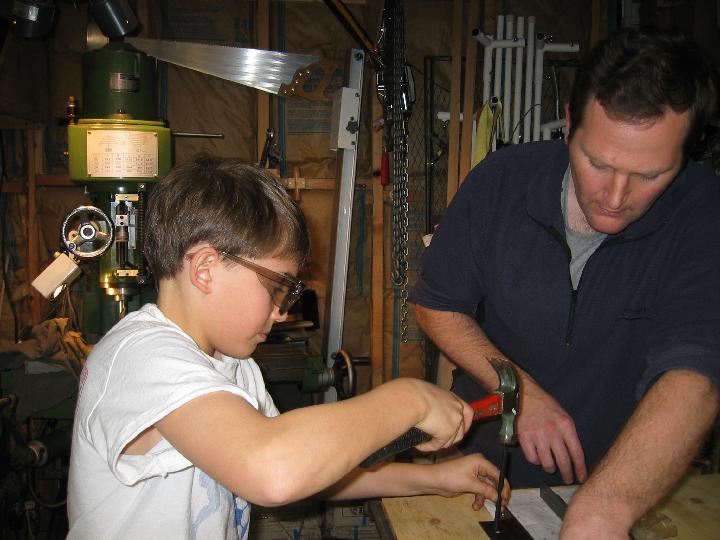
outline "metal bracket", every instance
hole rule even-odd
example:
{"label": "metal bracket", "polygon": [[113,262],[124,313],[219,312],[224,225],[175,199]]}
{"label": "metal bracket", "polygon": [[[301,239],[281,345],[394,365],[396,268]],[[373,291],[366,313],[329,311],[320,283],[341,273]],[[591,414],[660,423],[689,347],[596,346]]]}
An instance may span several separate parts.
{"label": "metal bracket", "polygon": [[331,121],[331,129],[330,150],[347,149],[354,149],[357,145],[359,126],[359,120],[358,116],[360,108],[360,90],[353,88],[343,87],[334,94]]}

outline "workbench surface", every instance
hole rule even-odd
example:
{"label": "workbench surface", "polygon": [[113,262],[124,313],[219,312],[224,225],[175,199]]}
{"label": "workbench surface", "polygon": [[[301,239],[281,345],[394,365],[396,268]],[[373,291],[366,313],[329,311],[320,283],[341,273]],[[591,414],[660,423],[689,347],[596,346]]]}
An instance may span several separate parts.
{"label": "workbench surface", "polygon": [[[375,508],[373,514],[383,540],[475,540],[489,538],[477,522],[493,520],[486,508],[474,512],[471,506],[473,498],[470,494],[452,498],[438,496],[427,496],[384,498]],[[717,540],[720,536],[720,475],[694,475],[686,478],[654,509],[670,518],[678,529],[677,540]]]}

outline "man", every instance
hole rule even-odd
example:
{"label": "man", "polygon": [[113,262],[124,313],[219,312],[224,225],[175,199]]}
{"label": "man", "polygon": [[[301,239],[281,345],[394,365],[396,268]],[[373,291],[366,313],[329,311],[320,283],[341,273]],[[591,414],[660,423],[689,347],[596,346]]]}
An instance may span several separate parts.
{"label": "man", "polygon": [[[509,477],[513,487],[583,482],[566,513],[562,534],[566,538],[626,538],[630,527],[676,483],[698,451],[720,410],[720,180],[707,168],[688,159],[717,107],[717,83],[707,60],[690,42],[658,32],[622,30],[599,45],[578,73],[566,114],[565,140],[522,145],[493,153],[471,172],[448,209],[423,260],[421,275],[413,294],[419,326],[459,368],[453,390],[470,401],[498,384],[488,358],[506,358],[516,364],[521,386],[521,407],[516,427],[522,452],[514,452]],[[498,456],[497,426],[489,423],[469,434],[467,448]]]}

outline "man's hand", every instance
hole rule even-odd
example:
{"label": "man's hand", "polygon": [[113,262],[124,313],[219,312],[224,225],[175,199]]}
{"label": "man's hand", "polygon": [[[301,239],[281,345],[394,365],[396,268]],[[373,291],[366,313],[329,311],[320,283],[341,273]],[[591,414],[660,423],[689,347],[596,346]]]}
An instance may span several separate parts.
{"label": "man's hand", "polygon": [[[475,511],[482,508],[485,499],[497,501],[497,487],[500,471],[481,454],[477,453],[441,462],[432,466],[434,482],[432,486],[428,486],[428,492],[448,497],[455,496],[462,493],[472,493],[476,495],[472,506]],[[508,504],[510,493],[510,486],[506,481],[502,493],[503,507]]]}
{"label": "man's hand", "polygon": [[583,450],[576,431],[574,421],[558,402],[528,377],[524,377],[524,385],[520,410],[516,425],[519,441],[526,459],[532,464],[541,465],[547,473],[554,473],[558,468],[565,483],[570,485],[576,477],[579,482],[584,482],[588,476]]}

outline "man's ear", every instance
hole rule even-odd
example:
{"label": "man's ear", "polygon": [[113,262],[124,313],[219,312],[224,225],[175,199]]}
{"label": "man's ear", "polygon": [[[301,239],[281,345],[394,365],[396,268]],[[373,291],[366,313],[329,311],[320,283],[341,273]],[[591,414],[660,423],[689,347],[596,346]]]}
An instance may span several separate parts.
{"label": "man's ear", "polygon": [[187,265],[187,270],[190,281],[200,292],[206,294],[211,293],[213,277],[217,266],[220,262],[221,257],[213,247],[209,246],[203,246],[192,253]]}
{"label": "man's ear", "polygon": [[565,122],[564,131],[563,133],[565,142],[567,145],[569,138],[571,126],[571,118],[570,114],[569,103],[565,102],[564,106]]}

